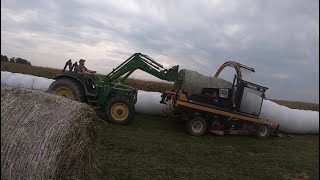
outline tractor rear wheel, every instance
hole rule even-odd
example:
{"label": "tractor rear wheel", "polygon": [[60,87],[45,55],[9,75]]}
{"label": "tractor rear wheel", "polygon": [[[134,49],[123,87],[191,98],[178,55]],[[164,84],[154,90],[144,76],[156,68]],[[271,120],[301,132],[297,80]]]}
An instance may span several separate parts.
{"label": "tractor rear wheel", "polygon": [[195,136],[200,136],[206,133],[207,131],[207,123],[205,119],[201,117],[195,117],[187,121],[185,125],[186,127],[187,132],[192,135]]}
{"label": "tractor rear wheel", "polygon": [[134,104],[130,103],[129,99],[125,97],[119,97],[118,96],[111,98],[108,102],[107,107],[106,105],[107,116],[107,120],[113,124],[124,125],[128,124],[132,122],[134,118],[135,108],[134,109]]}
{"label": "tractor rear wheel", "polygon": [[50,93],[65,97],[72,100],[83,102],[85,101],[85,98],[84,93],[82,89],[79,85],[79,84],[74,81],[70,79],[64,78],[60,78],[62,79],[58,79],[55,81],[50,85],[49,90]]}

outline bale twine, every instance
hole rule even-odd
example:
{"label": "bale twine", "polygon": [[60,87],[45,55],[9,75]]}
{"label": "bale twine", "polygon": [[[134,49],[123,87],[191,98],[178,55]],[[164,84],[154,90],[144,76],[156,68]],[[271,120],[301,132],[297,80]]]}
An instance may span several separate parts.
{"label": "bale twine", "polygon": [[184,69],[182,69],[181,71],[180,69],[178,76],[178,80],[175,84],[175,88],[181,89],[183,91],[194,94],[201,94],[203,88],[232,88],[232,83],[230,82],[217,77],[209,77],[201,74],[195,71],[188,70]]}
{"label": "bale twine", "polygon": [[74,101],[38,90],[34,90],[1,85],[1,179],[93,179],[94,171],[94,165],[93,165],[96,141],[96,124],[95,119],[98,118],[90,107],[86,104]]}

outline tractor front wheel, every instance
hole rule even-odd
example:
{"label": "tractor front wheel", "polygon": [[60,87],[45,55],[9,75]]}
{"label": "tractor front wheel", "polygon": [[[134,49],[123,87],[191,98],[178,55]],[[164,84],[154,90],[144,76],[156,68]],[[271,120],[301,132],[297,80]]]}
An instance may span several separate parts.
{"label": "tractor front wheel", "polygon": [[112,123],[114,124],[123,125],[129,124],[134,119],[134,115],[135,111],[134,106],[132,103],[130,103],[129,99],[124,97],[113,97],[113,98],[109,100],[107,106],[106,105],[107,116],[107,120]]}
{"label": "tractor front wheel", "polygon": [[51,84],[49,88],[49,91],[50,93],[65,97],[72,100],[83,102],[85,101],[84,94],[84,93],[79,84],[74,81],[70,79],[64,78],[60,78],[62,79],[58,79]]}

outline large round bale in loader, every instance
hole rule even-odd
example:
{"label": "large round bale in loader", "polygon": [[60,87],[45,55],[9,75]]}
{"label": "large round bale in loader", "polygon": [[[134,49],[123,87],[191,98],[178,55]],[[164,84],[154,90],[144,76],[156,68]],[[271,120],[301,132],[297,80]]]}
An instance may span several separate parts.
{"label": "large round bale in loader", "polygon": [[181,71],[180,69],[178,76],[178,80],[175,84],[175,89],[180,89],[185,92],[195,94],[201,94],[203,88],[232,88],[232,83],[223,79],[216,77],[209,77],[201,74],[195,71],[188,70],[184,69],[182,69]]}
{"label": "large round bale in loader", "polygon": [[96,144],[96,123],[97,117],[94,112],[88,105],[62,97],[44,92],[39,90],[34,90],[1,85],[1,179],[94,179],[94,156]]}

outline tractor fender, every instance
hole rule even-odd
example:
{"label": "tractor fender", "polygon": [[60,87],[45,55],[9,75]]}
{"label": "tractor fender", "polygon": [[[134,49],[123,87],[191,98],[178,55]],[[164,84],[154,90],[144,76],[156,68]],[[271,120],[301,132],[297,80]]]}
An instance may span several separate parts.
{"label": "tractor fender", "polygon": [[87,94],[88,90],[87,92],[87,88],[84,82],[84,78],[79,75],[72,73],[64,73],[66,74],[61,74],[57,75],[54,77],[52,78],[55,80],[61,79],[62,78],[66,78],[71,79],[78,83],[83,87],[86,94]]}

